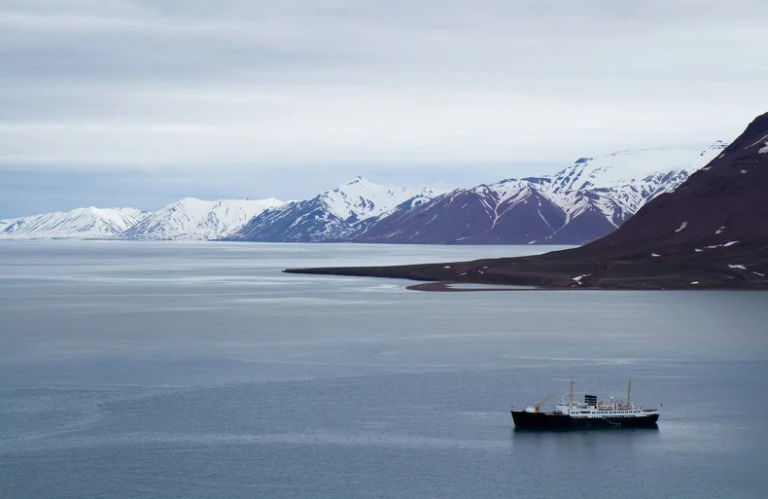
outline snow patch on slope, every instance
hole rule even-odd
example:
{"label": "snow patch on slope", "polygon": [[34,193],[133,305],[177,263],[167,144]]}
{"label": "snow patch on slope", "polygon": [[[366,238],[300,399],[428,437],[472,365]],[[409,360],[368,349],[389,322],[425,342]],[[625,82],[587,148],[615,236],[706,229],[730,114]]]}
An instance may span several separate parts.
{"label": "snow patch on slope", "polygon": [[591,274],[581,274],[583,275],[576,276],[572,278],[573,281],[579,285],[580,285],[584,284],[581,282],[584,277],[587,277]]}
{"label": "snow patch on slope", "polygon": [[[745,148],[745,150],[755,146],[761,143],[764,143],[766,147],[767,145],[768,147],[768,142],[766,142],[766,139],[768,139],[768,135],[765,135],[760,139],[756,141],[750,145]],[[758,152],[762,152],[762,149],[761,151]]]}

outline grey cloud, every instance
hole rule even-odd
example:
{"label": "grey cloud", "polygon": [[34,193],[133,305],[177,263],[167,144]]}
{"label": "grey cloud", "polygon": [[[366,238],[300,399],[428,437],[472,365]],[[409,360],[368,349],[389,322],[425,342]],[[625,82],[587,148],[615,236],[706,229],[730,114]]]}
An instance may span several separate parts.
{"label": "grey cloud", "polygon": [[578,1],[446,0],[278,0],[4,0],[0,14],[0,169],[79,170],[139,168],[170,172],[180,164],[200,176],[213,166],[237,175],[263,176],[278,187],[281,167],[306,172],[307,191],[328,187],[313,173],[322,168],[334,178],[367,169],[393,179],[467,180],[458,165],[472,165],[482,182],[508,164],[509,176],[532,173],[543,164],[564,164],[579,156],[609,152],[614,149],[700,143],[732,137],[755,115],[762,112],[768,68],[763,52],[768,40],[765,22],[768,4],[761,0]]}
{"label": "grey cloud", "polygon": [[[608,75],[643,76],[649,71],[714,73],[714,66],[702,67],[723,54],[739,59],[750,54],[731,49],[748,37],[765,40],[762,23],[732,17],[733,12],[752,11],[750,19],[759,20],[768,10],[763,2],[742,2],[741,7],[720,2],[530,2],[441,2],[438,9],[433,2],[309,2],[284,0],[280,2],[133,2],[134,9],[116,10],[112,1],[103,9],[75,9],[73,14],[51,13],[42,10],[5,12],[0,17],[7,42],[1,59],[10,77],[78,79],[119,78],[185,81],[198,77],[205,80],[273,78],[277,81],[309,76],[331,70],[354,74],[368,69],[382,76],[398,70],[452,72],[481,71],[506,81],[519,77],[560,76],[567,79],[597,69]],[[740,71],[749,66],[738,64],[733,69]],[[281,70],[289,74],[273,76]]]}

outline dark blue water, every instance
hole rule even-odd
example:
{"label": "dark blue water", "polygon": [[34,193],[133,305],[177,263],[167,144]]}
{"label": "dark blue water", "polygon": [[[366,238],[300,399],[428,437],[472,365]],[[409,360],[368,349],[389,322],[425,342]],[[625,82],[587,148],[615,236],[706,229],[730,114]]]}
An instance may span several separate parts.
{"label": "dark blue water", "polygon": [[[351,262],[394,263],[515,254],[531,248],[475,248],[319,245],[68,243],[8,243],[0,244],[0,498],[158,497],[165,498],[343,498],[596,497],[767,497],[768,407],[765,396],[768,373],[768,295],[737,292],[554,292],[424,293],[403,291],[401,281],[283,275],[281,267]],[[633,400],[648,405],[664,404],[658,430],[557,433],[514,432],[508,409],[533,404],[551,392],[564,393],[572,376],[578,392],[623,396],[628,377],[633,379]]]}

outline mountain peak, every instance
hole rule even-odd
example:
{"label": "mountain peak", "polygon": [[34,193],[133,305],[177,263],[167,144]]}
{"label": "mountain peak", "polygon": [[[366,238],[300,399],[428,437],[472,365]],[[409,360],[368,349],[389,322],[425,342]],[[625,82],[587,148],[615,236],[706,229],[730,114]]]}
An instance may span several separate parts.
{"label": "mountain peak", "polygon": [[371,223],[394,212],[419,204],[434,197],[436,190],[428,187],[418,188],[395,187],[378,184],[364,177],[359,176],[354,179],[309,199],[285,203],[256,217],[230,238],[238,240],[265,241],[339,241],[350,240],[367,229]]}
{"label": "mountain peak", "polygon": [[265,200],[248,200],[226,199],[215,201],[209,201],[188,197],[177,201],[152,214],[125,232],[121,237],[131,239],[169,240],[180,239],[219,239],[239,229],[251,219],[269,208],[283,204],[280,200],[269,198]]}
{"label": "mountain peak", "polygon": [[57,212],[38,215],[9,220],[0,220],[0,238],[29,239],[46,239],[53,238],[62,239],[113,238],[134,225],[148,215],[144,211],[132,208],[115,209],[91,207],[75,208],[68,212]]}
{"label": "mountain peak", "polygon": [[752,121],[741,135],[718,156],[676,189],[646,205],[618,231],[590,246],[590,250],[623,251],[629,254],[634,251],[653,251],[663,255],[673,253],[704,258],[714,254],[711,250],[741,242],[736,249],[740,248],[748,241],[754,242],[768,238],[765,222],[766,212],[765,197],[768,192],[768,173],[763,167],[768,164],[768,157],[760,153],[763,147],[768,154],[768,114],[763,114]]}
{"label": "mountain peak", "polygon": [[335,190],[341,189],[345,187],[355,186],[368,187],[377,186],[381,186],[381,185],[365,177],[360,176],[356,176],[355,178],[345,183],[341,184],[334,189]]}
{"label": "mountain peak", "polygon": [[519,179],[510,178],[491,184],[482,184],[470,189],[460,189],[422,204],[414,210],[383,219],[361,237],[365,242],[452,243],[471,243],[484,242],[526,244],[537,242],[565,244],[581,244],[612,232],[649,200],[678,186],[693,172],[721,153],[725,143],[719,140],[708,147],[632,150],[625,150],[599,156],[583,156],[570,166],[554,174]]}
{"label": "mountain peak", "polygon": [[185,197],[181,199],[180,199],[169,204],[169,206],[174,205],[182,205],[202,203],[207,203],[210,201],[203,200],[199,198],[193,197]]}
{"label": "mountain peak", "polygon": [[768,145],[768,112],[757,117],[750,123],[742,134],[730,146],[725,149],[724,154],[729,155],[733,153],[750,149],[759,145],[761,149],[757,152],[764,154],[768,151],[768,149],[764,150]]}
{"label": "mountain peak", "polygon": [[[578,248],[525,257],[394,267],[359,267],[293,270],[300,273],[390,277],[444,282],[449,281],[520,285],[540,285],[561,288],[655,289],[768,289],[768,203],[768,118],[766,114],[755,119],[727,149],[693,173],[674,190],[656,196],[616,230],[604,237]],[[504,204],[493,206],[494,195],[483,198],[469,194],[452,193],[445,209],[453,210],[450,217],[441,217],[462,229],[477,220],[480,225],[494,229],[501,224]],[[557,213],[542,211],[546,203],[529,203],[511,206],[527,214],[525,237],[531,235],[532,222],[542,220],[536,229],[554,228],[551,223],[558,222]],[[430,213],[435,206],[422,206],[404,215],[411,221],[428,221],[405,227],[413,234],[423,234],[422,228],[439,225],[442,220]],[[591,226],[598,213],[585,203],[586,208],[575,221]],[[567,213],[566,223],[560,234],[574,223],[574,215]],[[595,189],[590,194],[601,196],[606,190]],[[392,235],[403,233],[401,227]],[[577,196],[583,191],[570,191]]]}
{"label": "mountain peak", "polygon": [[319,196],[328,212],[344,220],[363,220],[373,217],[379,217],[393,210],[401,204],[417,196],[427,196],[431,198],[434,194],[434,190],[429,188],[418,188],[392,187],[376,183],[364,177],[359,176],[351,181],[323,193]]}

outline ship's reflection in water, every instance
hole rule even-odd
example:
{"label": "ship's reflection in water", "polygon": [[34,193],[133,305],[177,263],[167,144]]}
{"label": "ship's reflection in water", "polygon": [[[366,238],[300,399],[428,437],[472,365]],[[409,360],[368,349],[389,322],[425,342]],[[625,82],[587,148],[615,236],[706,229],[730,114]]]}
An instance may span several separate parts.
{"label": "ship's reflection in water", "polygon": [[572,456],[578,456],[589,450],[604,452],[610,455],[621,449],[634,449],[640,451],[658,444],[661,437],[660,428],[656,427],[627,429],[549,430],[512,429],[512,443],[516,452],[520,451],[531,456],[538,454],[546,455],[551,452],[560,453],[564,452]]}
{"label": "ship's reflection in water", "polygon": [[[616,468],[639,469],[657,472],[657,463],[649,463],[649,456],[656,454],[662,443],[663,431],[656,427],[627,429],[547,430],[511,429],[511,441],[514,455],[518,457],[522,455],[527,456],[525,467],[534,470],[538,467],[528,463],[564,468],[573,471],[573,480],[579,480],[578,475],[589,469],[591,474]],[[591,460],[591,465],[583,466]],[[642,479],[637,485],[643,484]]]}
{"label": "ship's reflection in water", "polygon": [[658,433],[659,429],[658,423],[649,426],[636,428],[592,428],[570,429],[542,429],[520,428],[512,428],[513,436],[544,434],[557,434],[588,433],[607,433],[630,434],[635,432],[648,433],[646,432]]}

